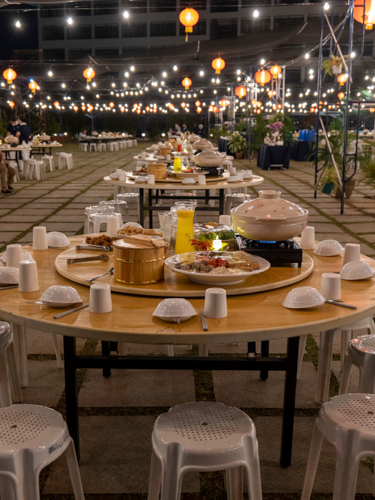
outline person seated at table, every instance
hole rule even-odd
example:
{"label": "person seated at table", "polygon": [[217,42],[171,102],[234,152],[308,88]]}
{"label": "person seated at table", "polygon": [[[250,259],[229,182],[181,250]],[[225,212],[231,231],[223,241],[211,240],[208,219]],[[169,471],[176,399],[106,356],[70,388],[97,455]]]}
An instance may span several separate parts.
{"label": "person seated at table", "polygon": [[173,131],[171,127],[167,133],[168,138],[171,138],[174,132]]}
{"label": "person seated at table", "polygon": [[175,133],[180,134],[181,132],[181,126],[180,128],[179,124],[175,123]]}
{"label": "person seated at table", "polygon": [[182,133],[186,133],[188,130],[188,129],[185,123],[182,125],[181,131]]}
{"label": "person seated at table", "polygon": [[13,194],[13,187],[11,186],[15,175],[15,169],[7,164],[9,163],[4,161],[4,157],[0,150],[0,168],[1,190],[1,194]]}
{"label": "person seated at table", "polygon": [[[21,127],[18,122],[18,119],[14,115],[10,117],[10,122],[7,129],[7,136],[12,136],[16,137],[20,139],[21,131]],[[9,159],[14,160],[16,160],[16,152],[11,152],[9,155]]]}
{"label": "person seated at table", "polygon": [[88,143],[88,141],[84,139],[88,138],[87,137],[87,130],[85,129],[81,132],[80,132],[78,137],[79,139],[79,143]]}

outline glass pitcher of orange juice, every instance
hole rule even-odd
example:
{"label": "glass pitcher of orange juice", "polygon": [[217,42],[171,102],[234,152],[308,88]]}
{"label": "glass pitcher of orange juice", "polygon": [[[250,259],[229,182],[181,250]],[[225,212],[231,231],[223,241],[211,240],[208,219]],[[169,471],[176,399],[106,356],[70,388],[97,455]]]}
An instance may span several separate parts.
{"label": "glass pitcher of orange juice", "polygon": [[194,237],[194,230],[193,225],[194,215],[196,204],[197,203],[188,201],[186,202],[180,202],[176,203],[177,225],[176,237],[175,250],[175,254],[185,253],[186,252],[194,251],[195,249],[190,240]]}

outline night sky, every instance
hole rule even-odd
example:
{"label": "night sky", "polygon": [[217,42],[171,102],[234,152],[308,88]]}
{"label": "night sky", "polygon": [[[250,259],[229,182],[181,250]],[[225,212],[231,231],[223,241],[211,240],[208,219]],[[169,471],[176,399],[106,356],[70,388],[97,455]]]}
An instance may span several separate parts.
{"label": "night sky", "polygon": [[[12,59],[14,49],[23,49],[25,50],[38,49],[37,13],[34,6],[27,4],[21,4],[13,6],[5,7],[0,9],[0,61]],[[15,23],[19,19],[21,23],[21,28],[16,28]],[[21,12],[25,9],[34,11],[28,12]]]}

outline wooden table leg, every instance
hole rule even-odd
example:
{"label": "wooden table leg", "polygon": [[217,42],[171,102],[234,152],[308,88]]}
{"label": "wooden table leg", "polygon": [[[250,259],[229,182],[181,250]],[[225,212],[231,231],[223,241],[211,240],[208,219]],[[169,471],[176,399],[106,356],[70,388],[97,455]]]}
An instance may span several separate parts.
{"label": "wooden table leg", "polygon": [[298,357],[299,347],[299,337],[288,338],[287,351],[287,365],[285,377],[283,413],[282,424],[282,435],[281,446],[280,465],[283,467],[287,467],[291,465],[291,460],[293,436],[295,401],[297,378]]}
{"label": "wooden table leg", "polygon": [[334,334],[335,330],[329,330],[320,333],[318,368],[318,379],[315,397],[315,401],[321,404],[328,401],[329,390],[331,374],[332,359]]}
{"label": "wooden table leg", "polygon": [[66,419],[70,435],[74,442],[78,461],[80,457],[79,428],[78,411],[78,395],[77,380],[76,357],[76,338],[64,336],[64,355],[65,385],[66,407]]}

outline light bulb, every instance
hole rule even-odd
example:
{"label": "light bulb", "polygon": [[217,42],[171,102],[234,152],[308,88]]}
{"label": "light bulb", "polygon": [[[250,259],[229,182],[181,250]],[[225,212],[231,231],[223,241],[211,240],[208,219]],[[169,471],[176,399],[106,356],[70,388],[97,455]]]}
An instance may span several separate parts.
{"label": "light bulb", "polygon": [[324,10],[329,10],[330,6],[330,5],[327,1],[324,5]]}
{"label": "light bulb", "polygon": [[126,19],[130,18],[129,17],[129,12],[128,11],[124,11],[123,13],[123,17]]}
{"label": "light bulb", "polygon": [[173,68],[174,71],[177,71],[178,69],[177,65],[174,65]]}
{"label": "light bulb", "polygon": [[306,53],[305,55],[305,59],[309,59],[310,57],[309,53]]}
{"label": "light bulb", "polygon": [[260,17],[259,16],[259,11],[257,10],[256,9],[253,13],[253,17],[256,18]]}
{"label": "light bulb", "polygon": [[265,64],[265,60],[263,57],[260,61],[260,64],[263,65]]}
{"label": "light bulb", "polygon": [[131,66],[130,69],[130,71],[134,72],[135,71],[135,67],[133,66]]}
{"label": "light bulb", "polygon": [[162,74],[162,75],[164,78],[167,77],[167,73],[164,71]]}
{"label": "light bulb", "polygon": [[17,20],[15,24],[16,27],[19,28],[21,27],[21,24],[19,20]]}
{"label": "light bulb", "polygon": [[70,16],[67,20],[67,24],[72,25],[73,24],[73,20]]}
{"label": "light bulb", "polygon": [[202,78],[204,76],[204,72],[202,69],[199,73],[199,74]]}

